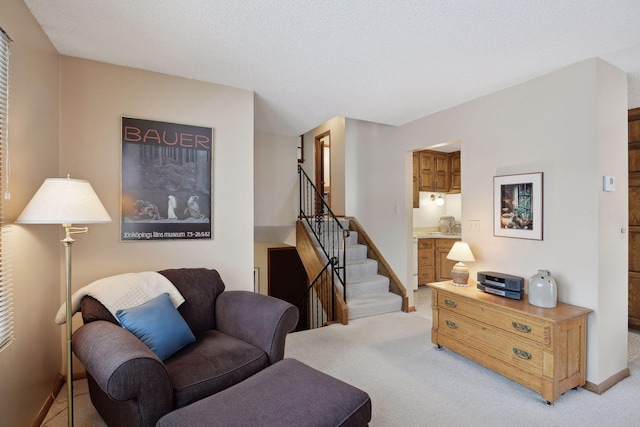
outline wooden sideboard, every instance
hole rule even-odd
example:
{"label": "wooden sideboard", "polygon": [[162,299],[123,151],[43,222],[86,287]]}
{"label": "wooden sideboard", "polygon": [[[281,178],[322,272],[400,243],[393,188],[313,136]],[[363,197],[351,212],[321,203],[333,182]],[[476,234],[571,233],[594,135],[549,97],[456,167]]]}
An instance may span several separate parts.
{"label": "wooden sideboard", "polygon": [[525,295],[524,300],[515,300],[486,293],[477,289],[475,281],[468,287],[453,286],[450,281],[428,283],[432,291],[432,343],[445,347],[539,393],[547,403],[553,402],[567,390],[584,385],[586,380],[586,339],[587,315],[592,310],[559,302],[555,308],[541,308],[529,304]]}

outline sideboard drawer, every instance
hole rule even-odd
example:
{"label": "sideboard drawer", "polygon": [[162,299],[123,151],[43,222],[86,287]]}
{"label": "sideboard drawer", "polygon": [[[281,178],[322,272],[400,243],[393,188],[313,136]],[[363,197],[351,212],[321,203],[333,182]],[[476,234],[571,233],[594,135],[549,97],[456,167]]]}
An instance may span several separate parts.
{"label": "sideboard drawer", "polygon": [[440,334],[447,335],[469,346],[477,348],[481,352],[500,361],[513,366],[517,369],[526,371],[536,375],[542,375],[543,361],[543,351],[541,343],[515,336],[495,327],[481,323],[467,317],[448,310],[441,310],[438,317],[438,329]]}
{"label": "sideboard drawer", "polygon": [[442,292],[438,292],[438,299],[437,303],[438,307],[456,312],[478,320],[509,332],[513,332],[526,338],[536,340],[540,342],[544,340],[548,341],[550,338],[548,329],[545,334],[544,323],[536,320],[530,316],[524,316],[514,312],[509,312],[502,310],[494,309],[486,304],[453,294]]}

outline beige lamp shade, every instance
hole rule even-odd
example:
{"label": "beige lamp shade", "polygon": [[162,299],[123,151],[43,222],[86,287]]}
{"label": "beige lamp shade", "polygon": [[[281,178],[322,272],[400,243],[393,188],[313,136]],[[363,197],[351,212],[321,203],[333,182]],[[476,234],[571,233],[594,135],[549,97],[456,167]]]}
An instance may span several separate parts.
{"label": "beige lamp shade", "polygon": [[471,262],[475,261],[474,256],[469,246],[466,242],[456,241],[447,256],[448,259],[456,261],[467,262]]}
{"label": "beige lamp shade", "polygon": [[88,181],[68,178],[47,178],[33,197],[16,221],[16,223],[33,224],[80,224],[103,223],[111,222],[111,218],[102,204],[91,185]]}
{"label": "beige lamp shade", "polygon": [[475,259],[468,244],[467,243],[458,241],[454,243],[454,244],[447,256],[448,259],[458,261],[453,267],[451,271],[452,284],[456,286],[468,286],[469,271],[464,262],[473,262]]}

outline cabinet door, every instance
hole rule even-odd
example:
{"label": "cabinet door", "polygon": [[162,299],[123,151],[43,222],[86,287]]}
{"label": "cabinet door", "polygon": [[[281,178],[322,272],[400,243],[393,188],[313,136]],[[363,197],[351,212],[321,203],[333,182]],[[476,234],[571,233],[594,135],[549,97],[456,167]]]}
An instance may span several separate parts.
{"label": "cabinet door", "polygon": [[636,272],[640,273],[640,226],[629,225],[629,238],[628,245],[629,253],[628,262],[629,268],[629,272]]}
{"label": "cabinet door", "polygon": [[434,154],[429,151],[420,151],[419,154],[419,191],[435,191],[435,183],[434,179],[435,171],[435,161]]}
{"label": "cabinet door", "polygon": [[640,273],[630,272],[629,275],[629,286],[628,293],[629,291],[628,310],[628,327],[636,329],[640,329]]}
{"label": "cabinet door", "polygon": [[414,151],[413,156],[413,208],[419,208],[419,153]]}
{"label": "cabinet door", "polygon": [[424,285],[435,281],[434,254],[434,239],[426,238],[418,240],[418,285]]}
{"label": "cabinet door", "polygon": [[446,257],[457,239],[435,239],[435,275],[436,273],[435,281],[439,281],[452,280],[451,271],[456,262],[448,259]]}
{"label": "cabinet door", "polygon": [[449,155],[445,153],[433,153],[435,170],[434,175],[434,181],[435,191],[445,193],[449,191],[450,184],[449,183]]}
{"label": "cabinet door", "polygon": [[461,193],[461,151],[450,153],[450,193]]}

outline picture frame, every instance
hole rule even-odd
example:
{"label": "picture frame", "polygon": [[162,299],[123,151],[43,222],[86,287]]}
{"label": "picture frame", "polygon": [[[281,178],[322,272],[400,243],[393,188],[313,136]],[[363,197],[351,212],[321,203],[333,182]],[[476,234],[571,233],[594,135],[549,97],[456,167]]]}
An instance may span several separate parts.
{"label": "picture frame", "polygon": [[498,176],[494,176],[494,236],[538,240],[543,240],[543,172]]}
{"label": "picture frame", "polygon": [[212,225],[213,219],[212,192],[213,128],[142,119],[122,116],[121,216],[121,241],[180,240],[212,239],[213,234]]}

